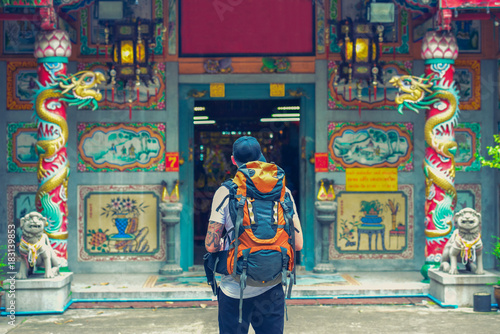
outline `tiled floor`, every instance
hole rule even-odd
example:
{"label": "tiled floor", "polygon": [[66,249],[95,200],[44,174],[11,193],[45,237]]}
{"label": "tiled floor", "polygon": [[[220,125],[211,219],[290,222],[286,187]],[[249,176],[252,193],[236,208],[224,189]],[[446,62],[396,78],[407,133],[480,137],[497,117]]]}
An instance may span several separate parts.
{"label": "tiled floor", "polygon": [[[72,284],[73,298],[80,299],[139,299],[145,300],[158,299],[186,300],[193,299],[211,299],[212,295],[210,288],[205,282],[201,272],[188,272],[178,276],[162,276],[157,273],[125,274],[73,274],[73,280]],[[298,276],[298,283],[293,289],[293,297],[328,297],[344,295],[345,296],[393,296],[424,295],[428,293],[429,284],[421,283],[422,277],[419,272],[351,272],[332,274],[316,274],[309,272],[300,272]]]}

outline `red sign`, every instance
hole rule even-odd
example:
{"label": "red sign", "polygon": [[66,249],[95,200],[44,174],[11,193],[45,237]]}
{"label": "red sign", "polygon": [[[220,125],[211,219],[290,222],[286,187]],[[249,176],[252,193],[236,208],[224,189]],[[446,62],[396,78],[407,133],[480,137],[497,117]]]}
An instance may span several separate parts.
{"label": "red sign", "polygon": [[440,0],[440,9],[461,9],[482,8],[500,8],[500,0]]}
{"label": "red sign", "polygon": [[315,153],[315,172],[328,172],[328,153]]}
{"label": "red sign", "polygon": [[165,165],[166,163],[165,171],[174,172],[178,172],[179,170],[179,153],[177,152],[166,152],[165,159],[166,157]]}

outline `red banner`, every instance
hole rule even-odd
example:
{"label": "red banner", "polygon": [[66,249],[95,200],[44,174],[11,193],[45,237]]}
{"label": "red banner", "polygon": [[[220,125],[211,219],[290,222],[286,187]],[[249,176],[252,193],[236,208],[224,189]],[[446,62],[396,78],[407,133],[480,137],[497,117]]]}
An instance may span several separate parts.
{"label": "red banner", "polygon": [[180,36],[179,47],[181,56],[221,56],[262,55],[269,56],[286,54],[291,55],[314,55],[314,35],[315,31],[313,0],[179,0],[180,14],[179,22]]}
{"label": "red banner", "polygon": [[440,9],[461,9],[482,8],[500,8],[500,0],[440,0]]}

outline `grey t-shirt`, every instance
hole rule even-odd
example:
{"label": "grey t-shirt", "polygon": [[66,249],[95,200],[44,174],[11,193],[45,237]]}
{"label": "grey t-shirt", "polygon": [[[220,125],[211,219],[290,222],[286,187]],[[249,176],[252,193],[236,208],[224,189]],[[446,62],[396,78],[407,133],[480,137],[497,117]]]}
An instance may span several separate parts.
{"label": "grey t-shirt", "polygon": [[[228,199],[224,200],[229,195],[229,191],[225,186],[221,186],[215,193],[212,203],[211,215],[209,220],[218,223],[224,224],[226,232],[227,231],[231,230],[234,226],[229,213]],[[220,288],[224,293],[227,296],[238,299],[240,298],[240,288],[239,283],[235,281],[231,275],[224,275],[221,280]],[[273,288],[273,286],[259,287],[248,286],[244,289],[243,298],[249,298],[257,296]],[[294,215],[297,214],[295,203],[289,189],[286,189],[293,203]],[[225,243],[221,249],[226,250],[229,248],[229,241],[227,238]],[[216,209],[223,203],[217,212]]]}

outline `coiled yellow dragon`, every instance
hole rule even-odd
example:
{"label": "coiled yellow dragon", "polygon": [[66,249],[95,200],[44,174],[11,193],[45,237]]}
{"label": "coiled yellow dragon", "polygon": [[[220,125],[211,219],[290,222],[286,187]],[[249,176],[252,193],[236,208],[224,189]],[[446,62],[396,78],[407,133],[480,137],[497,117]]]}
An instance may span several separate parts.
{"label": "coiled yellow dragon", "polygon": [[[426,178],[426,196],[428,200],[432,199],[436,204],[432,217],[432,221],[437,229],[433,230],[425,229],[426,237],[442,237],[448,235],[452,229],[451,219],[458,194],[454,186],[455,172],[455,154],[457,146],[453,136],[453,127],[457,124],[458,116],[458,103],[459,97],[453,82],[447,83],[444,78],[440,79],[432,74],[427,77],[404,76],[391,78],[390,83],[406,94],[396,96],[395,102],[399,104],[398,111],[402,114],[402,108],[406,107],[418,113],[419,109],[431,109],[431,105],[437,112],[430,115],[425,124],[424,135],[427,145],[432,148],[434,152],[427,152],[423,167]],[[444,191],[443,198],[438,202],[435,198],[435,185]]]}
{"label": "coiled yellow dragon", "polygon": [[[62,213],[60,209],[61,201],[66,207],[67,191],[67,185],[69,173],[69,164],[66,156],[66,147],[68,139],[68,128],[66,120],[66,111],[62,101],[71,106],[76,105],[79,109],[85,106],[91,106],[93,110],[97,109],[97,100],[102,99],[102,94],[96,88],[98,84],[105,81],[104,74],[97,72],[83,71],[70,76],[60,75],[45,86],[39,83],[40,89],[36,92],[35,101],[38,135],[38,139],[36,149],[39,156],[37,176],[40,185],[36,195],[37,208],[41,211],[51,224],[47,230],[49,237],[59,239],[58,232],[62,224]],[[57,196],[49,194],[60,186]],[[60,198],[56,203],[51,199],[56,197]]]}

